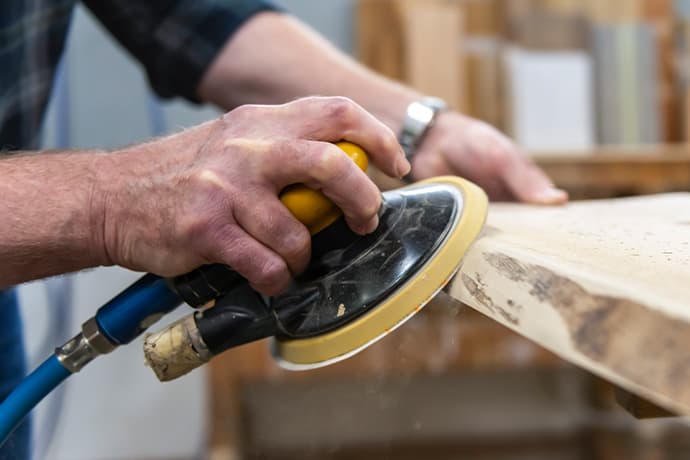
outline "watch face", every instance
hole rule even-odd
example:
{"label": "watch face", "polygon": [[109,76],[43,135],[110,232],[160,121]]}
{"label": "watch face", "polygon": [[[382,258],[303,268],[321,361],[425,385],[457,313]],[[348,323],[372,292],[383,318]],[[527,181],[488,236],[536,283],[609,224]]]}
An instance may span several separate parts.
{"label": "watch face", "polygon": [[407,115],[412,118],[416,121],[423,124],[428,125],[433,120],[434,114],[434,109],[418,102],[410,104],[407,111]]}

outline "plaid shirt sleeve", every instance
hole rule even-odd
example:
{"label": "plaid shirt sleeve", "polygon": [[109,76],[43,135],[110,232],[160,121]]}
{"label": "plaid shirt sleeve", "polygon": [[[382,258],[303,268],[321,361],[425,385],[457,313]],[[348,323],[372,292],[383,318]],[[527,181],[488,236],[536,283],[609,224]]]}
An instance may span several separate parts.
{"label": "plaid shirt sleeve", "polygon": [[144,65],[151,85],[160,97],[182,96],[193,102],[199,102],[196,91],[206,69],[230,37],[248,19],[258,12],[278,9],[267,0],[83,0],[83,2],[118,40],[126,48]]}

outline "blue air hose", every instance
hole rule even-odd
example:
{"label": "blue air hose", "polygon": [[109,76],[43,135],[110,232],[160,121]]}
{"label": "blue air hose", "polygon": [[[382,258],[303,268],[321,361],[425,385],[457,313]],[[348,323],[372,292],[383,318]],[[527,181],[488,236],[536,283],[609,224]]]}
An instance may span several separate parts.
{"label": "blue air hose", "polygon": [[31,410],[46,396],[71,374],[77,372],[97,356],[109,353],[117,347],[131,342],[161,317],[178,306],[183,301],[174,290],[169,287],[167,280],[148,273],[112,299],[98,310],[95,316],[86,321],[82,326],[82,331],[56,350],[55,354],[49,358],[31,374],[24,379],[0,405],[0,446],[4,443],[9,435]]}
{"label": "blue air hose", "polygon": [[45,361],[22,381],[18,387],[0,404],[0,439],[4,442],[30,411],[39,402],[71,374],[59,361],[54,354]]}
{"label": "blue air hose", "polygon": [[[82,328],[82,332],[60,348],[22,381],[0,405],[0,445],[4,444],[10,435],[35,406],[62,383],[69,376],[80,369],[98,355],[108,353],[118,346],[129,343],[158,319],[178,306],[182,300],[168,285],[165,279],[150,274],[144,276],[105,305]],[[68,66],[64,59],[59,66],[56,78],[56,102],[59,114],[57,118],[57,145],[64,148],[70,145],[70,116],[68,87],[66,74]],[[157,98],[149,94],[147,104],[153,135],[163,135],[166,128],[165,116]],[[54,432],[49,432],[44,448],[48,446]],[[52,413],[50,418],[54,423],[57,419],[57,413]],[[60,316],[60,307],[56,311]],[[60,400],[57,406],[59,412]]]}

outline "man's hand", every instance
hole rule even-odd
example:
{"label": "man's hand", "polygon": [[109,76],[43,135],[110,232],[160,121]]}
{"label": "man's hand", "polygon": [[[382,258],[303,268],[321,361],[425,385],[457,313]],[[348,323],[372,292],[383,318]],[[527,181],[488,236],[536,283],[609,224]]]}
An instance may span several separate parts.
{"label": "man's hand", "polygon": [[567,193],[556,188],[547,176],[521,151],[505,136],[490,125],[451,111],[447,111],[439,114],[434,124],[425,137],[414,157],[412,174],[415,180],[445,174],[453,174],[462,176],[480,185],[493,200],[516,200],[538,204],[563,204],[568,198]]}
{"label": "man's hand", "polygon": [[321,191],[342,209],[350,227],[361,235],[373,231],[377,225],[380,194],[376,186],[333,142],[344,140],[360,145],[378,167],[391,176],[403,177],[410,168],[392,131],[356,104],[345,98],[308,98],[277,106],[241,106],[215,121],[154,142],[102,157],[102,177],[96,183],[105,184],[96,195],[104,204],[100,242],[105,259],[110,263],[167,276],[177,275],[209,263],[225,263],[247,278],[255,289],[269,295],[278,293],[287,287],[291,275],[302,271],[308,262],[310,253],[310,236],[306,228],[291,215],[278,199],[279,192],[289,184],[300,183]]}

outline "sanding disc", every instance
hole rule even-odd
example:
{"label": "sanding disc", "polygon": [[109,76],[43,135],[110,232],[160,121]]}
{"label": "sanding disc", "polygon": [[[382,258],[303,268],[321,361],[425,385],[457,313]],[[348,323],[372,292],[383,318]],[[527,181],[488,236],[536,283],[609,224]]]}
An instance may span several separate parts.
{"label": "sanding disc", "polygon": [[[382,221],[395,231],[380,230],[382,235],[362,254],[357,253],[342,270],[332,270],[326,282],[314,283],[314,305],[291,330],[273,340],[271,347],[273,355],[282,367],[294,370],[304,370],[325,366],[352,356],[375,342],[399,326],[421,309],[443,288],[457,271],[464,255],[479,234],[486,218],[488,203],[485,193],[477,186],[466,180],[453,176],[443,176],[420,182],[384,195],[384,203],[389,201],[404,209],[396,214],[391,210],[390,222]],[[309,336],[309,330],[317,331],[325,326],[332,327],[330,331]],[[281,299],[288,306],[291,298],[289,294]]]}

